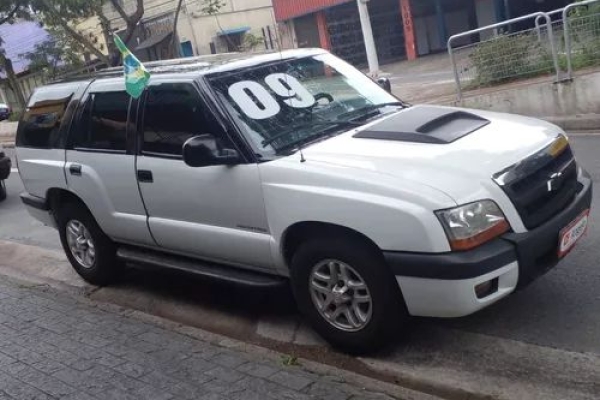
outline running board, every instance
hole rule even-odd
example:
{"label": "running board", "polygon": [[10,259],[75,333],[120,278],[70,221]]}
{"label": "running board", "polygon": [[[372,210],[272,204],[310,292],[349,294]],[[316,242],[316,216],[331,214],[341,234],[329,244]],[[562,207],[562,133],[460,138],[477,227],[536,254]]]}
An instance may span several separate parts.
{"label": "running board", "polygon": [[263,273],[245,270],[234,267],[209,263],[203,261],[175,255],[166,254],[146,249],[138,249],[133,247],[125,246],[119,248],[117,252],[117,256],[124,261],[145,266],[162,268],[179,271],[196,275],[204,278],[216,280],[238,285],[259,288],[266,288],[279,287],[286,284],[286,279],[282,277]]}

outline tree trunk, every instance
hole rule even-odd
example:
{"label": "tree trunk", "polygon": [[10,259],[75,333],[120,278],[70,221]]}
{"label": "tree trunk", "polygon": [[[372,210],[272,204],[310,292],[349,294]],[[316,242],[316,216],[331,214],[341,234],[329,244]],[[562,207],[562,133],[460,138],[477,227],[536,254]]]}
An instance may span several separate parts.
{"label": "tree trunk", "polygon": [[182,56],[181,51],[181,47],[178,41],[177,29],[178,21],[181,10],[183,4],[183,0],[179,0],[176,10],[174,21],[172,37],[172,42],[173,52],[174,58],[178,58]]}
{"label": "tree trunk", "polygon": [[16,75],[13,68],[12,61],[6,57],[4,53],[0,52],[0,64],[3,68],[6,74],[9,86],[13,92],[22,111],[25,109],[26,103],[21,87],[19,83]]}

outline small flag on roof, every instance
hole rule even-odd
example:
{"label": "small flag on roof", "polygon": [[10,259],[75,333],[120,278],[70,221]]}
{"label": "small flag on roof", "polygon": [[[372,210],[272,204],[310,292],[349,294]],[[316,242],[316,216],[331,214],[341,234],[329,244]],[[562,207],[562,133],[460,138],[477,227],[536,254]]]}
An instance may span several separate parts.
{"label": "small flag on roof", "polygon": [[144,66],[130,51],[123,42],[119,36],[114,35],[114,39],[115,43],[122,55],[125,75],[126,92],[131,96],[136,99],[140,97],[148,83],[151,76]]}

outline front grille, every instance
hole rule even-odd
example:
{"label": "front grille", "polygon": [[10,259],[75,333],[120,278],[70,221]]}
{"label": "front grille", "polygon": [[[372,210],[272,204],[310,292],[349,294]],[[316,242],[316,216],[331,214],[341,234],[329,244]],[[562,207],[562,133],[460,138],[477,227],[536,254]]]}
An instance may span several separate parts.
{"label": "front grille", "polygon": [[566,145],[562,151],[556,155],[551,154],[552,145],[547,148],[499,174],[494,177],[514,204],[523,222],[527,229],[533,229],[542,224],[564,209],[574,198],[578,190],[577,167],[570,145]]}

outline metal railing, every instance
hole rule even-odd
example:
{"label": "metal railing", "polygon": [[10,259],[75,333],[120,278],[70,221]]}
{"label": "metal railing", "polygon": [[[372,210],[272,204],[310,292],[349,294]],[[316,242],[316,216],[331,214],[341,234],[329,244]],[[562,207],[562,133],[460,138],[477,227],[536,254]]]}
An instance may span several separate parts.
{"label": "metal railing", "polygon": [[[461,101],[464,88],[476,88],[500,83],[520,77],[528,77],[546,73],[554,73],[558,79],[560,75],[556,46],[551,18],[546,13],[538,12],[494,24],[454,35],[448,41],[448,50],[454,72],[454,76],[457,87],[457,98]],[[509,32],[508,28],[513,25],[533,19],[544,20],[544,24],[538,24],[539,30],[535,28],[516,32]],[[479,35],[479,39],[487,33],[489,37],[484,40],[472,40],[475,35]],[[454,45],[462,41],[458,48]]]}
{"label": "metal railing", "polygon": [[[542,27],[541,22],[545,19],[543,16],[539,15],[535,18],[535,26],[537,34],[539,39],[542,40]],[[550,18],[555,15],[562,15],[564,8],[559,9],[544,13]],[[562,25],[562,20],[557,21],[553,22],[553,24],[556,28],[557,25]],[[556,29],[555,28],[555,33],[556,33]]]}
{"label": "metal railing", "polygon": [[[565,7],[562,11],[562,18],[565,27],[564,32],[564,38],[567,66],[567,76],[569,80],[573,78],[574,63],[576,60],[579,66],[584,67],[600,63],[600,0],[588,0],[571,4]],[[596,12],[589,12],[583,15],[577,15],[577,9],[591,5],[598,5]]]}
{"label": "metal railing", "polygon": [[[463,90],[499,84],[509,81],[543,75],[552,75],[556,81],[571,80],[575,69],[600,65],[600,0],[587,0],[573,3],[563,8],[545,13],[539,12],[508,20],[455,35],[448,40],[448,50],[452,64],[456,83],[458,100],[462,100]],[[525,23],[534,18],[534,28],[515,31],[508,29],[513,26]],[[481,36],[476,40],[472,40],[475,34]]]}

